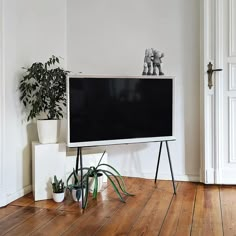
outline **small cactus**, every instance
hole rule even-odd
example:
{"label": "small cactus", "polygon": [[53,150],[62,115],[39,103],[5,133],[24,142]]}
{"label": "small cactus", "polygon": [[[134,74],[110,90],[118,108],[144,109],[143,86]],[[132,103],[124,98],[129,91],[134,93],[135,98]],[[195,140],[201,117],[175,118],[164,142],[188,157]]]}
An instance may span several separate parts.
{"label": "small cactus", "polygon": [[61,180],[63,179],[59,180],[57,178],[55,174],[54,176],[54,182],[52,184],[53,193],[60,193],[64,192],[65,187],[64,186],[64,182]]}

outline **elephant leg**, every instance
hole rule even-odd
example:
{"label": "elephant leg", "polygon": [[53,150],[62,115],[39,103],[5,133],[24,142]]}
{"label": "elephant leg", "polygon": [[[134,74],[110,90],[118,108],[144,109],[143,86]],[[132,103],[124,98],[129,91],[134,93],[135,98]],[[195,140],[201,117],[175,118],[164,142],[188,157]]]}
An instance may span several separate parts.
{"label": "elephant leg", "polygon": [[161,65],[159,63],[158,67],[159,71],[159,75],[164,75],[164,73],[162,71]]}
{"label": "elephant leg", "polygon": [[148,70],[147,63],[145,61],[143,71],[142,75],[147,75]]}
{"label": "elephant leg", "polygon": [[151,74],[152,70],[152,66],[151,63],[148,63],[148,70],[147,75],[151,75],[152,73]]}
{"label": "elephant leg", "polygon": [[154,62],[153,67],[153,75],[157,75],[157,66]]}

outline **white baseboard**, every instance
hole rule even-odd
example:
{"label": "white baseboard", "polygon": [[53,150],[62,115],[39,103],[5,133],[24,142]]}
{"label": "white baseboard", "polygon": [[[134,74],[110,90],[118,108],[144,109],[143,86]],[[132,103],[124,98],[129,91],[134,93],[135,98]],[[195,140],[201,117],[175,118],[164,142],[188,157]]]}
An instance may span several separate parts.
{"label": "white baseboard", "polygon": [[32,192],[32,185],[27,185],[29,186],[25,186],[23,189],[19,190],[16,192],[12,194],[7,195],[6,200],[6,204],[7,204],[14,201],[19,198],[22,197],[27,194],[31,192]]}
{"label": "white baseboard", "polygon": [[[175,182],[176,181],[184,181],[195,182],[199,182],[200,180],[200,176],[192,175],[174,175]],[[157,179],[162,180],[171,180],[171,176],[163,175],[159,174]]]}
{"label": "white baseboard", "polygon": [[[198,175],[178,175],[174,174],[174,177],[175,181],[182,181],[199,182],[200,180],[200,176]],[[123,176],[136,177],[150,179],[154,179],[155,177],[155,173],[149,173],[151,172],[145,173],[130,173],[122,172],[122,174]],[[170,172],[169,174],[158,173],[157,179],[160,180],[172,180]]]}
{"label": "white baseboard", "polygon": [[0,207],[3,207],[7,205],[8,204],[5,197],[2,195],[0,195]]}

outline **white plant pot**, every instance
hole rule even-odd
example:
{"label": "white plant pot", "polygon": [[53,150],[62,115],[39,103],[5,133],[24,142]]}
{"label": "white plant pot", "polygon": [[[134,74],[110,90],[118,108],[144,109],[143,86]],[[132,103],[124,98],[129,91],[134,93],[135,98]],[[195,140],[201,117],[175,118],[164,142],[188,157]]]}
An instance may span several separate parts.
{"label": "white plant pot", "polygon": [[[98,188],[97,192],[100,192],[102,188],[103,182],[103,175],[102,173],[98,173]],[[92,193],[94,189],[94,184],[95,180],[94,182],[94,177],[89,177],[89,191]]]}
{"label": "white plant pot", "polygon": [[[82,201],[82,189],[80,188],[76,189],[75,187],[73,190],[72,188],[72,196],[73,200],[77,202],[78,201]],[[83,192],[84,197],[85,197],[85,193],[86,189],[84,187]]]}
{"label": "white plant pot", "polygon": [[61,193],[53,193],[53,199],[55,202],[59,202],[58,203],[63,201],[64,199],[65,193],[63,192]]}
{"label": "white plant pot", "polygon": [[57,143],[60,134],[60,130],[61,120],[37,120],[37,128],[38,132],[39,142],[43,144],[53,143]]}

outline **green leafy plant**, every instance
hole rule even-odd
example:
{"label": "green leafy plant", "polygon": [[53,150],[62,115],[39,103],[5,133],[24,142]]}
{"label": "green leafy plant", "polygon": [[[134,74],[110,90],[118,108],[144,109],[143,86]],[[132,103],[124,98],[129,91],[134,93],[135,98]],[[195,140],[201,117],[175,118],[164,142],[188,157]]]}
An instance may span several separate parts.
{"label": "green leafy plant", "polygon": [[66,104],[66,77],[69,72],[59,67],[60,62],[59,58],[53,55],[45,63],[37,62],[33,63],[29,68],[23,68],[26,72],[23,77],[20,81],[19,89],[21,94],[20,99],[28,113],[27,120],[33,119],[43,114],[46,114],[47,119],[58,119],[63,118],[63,108]]}
{"label": "green leafy plant", "polygon": [[61,178],[59,181],[56,176],[55,174],[54,176],[54,182],[52,182],[52,185],[53,193],[63,193],[65,189],[64,183]]}
{"label": "green leafy plant", "polygon": [[[134,194],[129,193],[126,191],[126,187],[123,179],[119,172],[113,167],[110,165],[105,163],[101,163],[103,157],[106,151],[104,151],[96,167],[94,166],[89,167],[85,167],[81,171],[86,172],[83,176],[83,180],[82,182],[85,187],[85,199],[84,203],[83,208],[86,208],[88,202],[89,184],[89,178],[92,177],[94,178],[94,180],[93,199],[96,199],[98,194],[98,182],[99,174],[103,174],[107,177],[111,184],[111,185],[121,201],[125,202],[124,198],[123,198],[122,194],[130,196],[134,196]],[[68,182],[71,177],[74,176],[75,184],[74,186],[78,185],[80,188],[81,184],[81,180],[79,179],[77,174],[75,170],[73,170],[73,171],[70,175],[67,180],[67,184],[69,188],[73,186],[72,185],[68,185]],[[81,168],[77,171],[80,172]]]}

